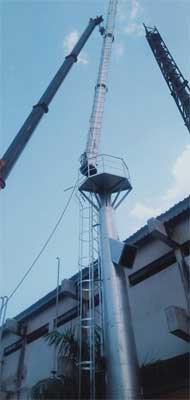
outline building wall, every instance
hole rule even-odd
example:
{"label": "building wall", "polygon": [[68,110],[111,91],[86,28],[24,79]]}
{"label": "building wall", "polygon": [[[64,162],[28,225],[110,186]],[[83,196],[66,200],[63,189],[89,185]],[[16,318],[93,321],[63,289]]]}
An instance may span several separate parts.
{"label": "building wall", "polygon": [[[179,272],[177,263],[175,262],[160,271],[142,279],[139,283],[134,284],[130,284],[130,276],[135,273],[141,270],[151,263],[155,263],[160,257],[165,256],[172,250],[169,247],[158,240],[149,237],[148,241],[142,241],[139,246],[136,259],[132,270],[125,268],[126,276],[126,283],[128,290],[138,358],[140,366],[148,364],[159,360],[163,360],[177,356],[188,352],[188,344],[181,339],[173,335],[169,332],[165,313],[165,309],[170,306],[176,306],[187,309],[187,304]],[[39,380],[49,377],[53,366],[53,347],[48,346],[43,336],[26,344],[25,354],[23,368],[22,388],[26,396],[27,391]],[[30,335],[39,328],[47,324],[50,331],[53,329],[53,321],[55,317],[55,305],[52,304],[38,313],[32,315],[25,320],[27,324],[27,334]],[[19,360],[21,349],[18,350],[4,357],[3,374],[3,380],[6,388],[10,390],[15,390],[15,378],[18,370]],[[173,238],[182,244],[190,239],[189,228],[189,219],[186,218],[181,220],[177,225],[173,227]],[[70,297],[63,297],[59,303],[59,316],[65,313],[77,306],[77,301]],[[12,334],[6,334],[3,339],[3,346],[4,348],[16,342],[21,338]],[[61,332],[67,327],[76,322],[76,318],[72,321],[68,321],[58,328]],[[185,259],[189,260],[189,256]]]}
{"label": "building wall", "polygon": [[[23,377],[22,382],[22,388],[29,389],[39,380],[49,377],[53,368],[53,357],[54,351],[53,346],[49,346],[43,335],[35,340],[32,339],[32,335],[40,328],[48,324],[48,330],[53,331],[53,322],[55,318],[55,305],[51,305],[50,307],[33,316],[24,323],[27,325],[27,335],[29,343],[26,344],[25,350],[24,361],[22,369],[22,373]],[[16,382],[19,362],[21,354],[21,348],[16,349],[18,350],[12,352],[4,357],[2,373],[3,389],[11,391],[16,391]],[[69,297],[65,297],[59,302],[58,315],[60,316],[66,313],[77,305],[77,301]],[[8,346],[20,341],[20,337],[13,334],[6,334],[3,339],[3,348],[7,349]],[[57,329],[61,332],[68,327],[71,326],[71,322],[67,322]],[[76,318],[72,320],[72,326],[75,325]]]}
{"label": "building wall", "polygon": [[[176,262],[164,269],[146,278],[133,286],[131,286],[128,278],[131,274],[141,270],[151,263],[153,263],[159,258],[168,254],[172,250],[167,245],[152,237],[146,242],[139,246],[134,265],[131,271],[126,268],[126,278],[133,321],[134,332],[135,336],[139,363],[141,365],[155,361],[170,358],[188,352],[188,343],[181,339],[173,335],[169,332],[166,318],[165,309],[170,306],[177,306],[187,310],[187,302],[180,275],[178,266]],[[190,240],[189,218],[187,217],[179,221],[178,224],[172,227],[172,236],[178,243],[182,244]],[[189,257],[186,257],[187,264],[190,268]]]}
{"label": "building wall", "polygon": [[154,275],[132,287],[129,287],[129,298],[133,320],[133,324],[139,362],[140,365],[146,364],[158,360],[166,359],[188,352],[188,344],[181,339],[173,335],[169,332],[165,313],[166,308],[173,305],[179,307],[186,308],[186,300],[177,264],[174,264],[166,269]]}

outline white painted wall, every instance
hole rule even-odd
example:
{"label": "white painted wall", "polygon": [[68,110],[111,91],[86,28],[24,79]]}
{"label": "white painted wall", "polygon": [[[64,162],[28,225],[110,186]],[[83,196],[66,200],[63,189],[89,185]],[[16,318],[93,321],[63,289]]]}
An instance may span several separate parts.
{"label": "white painted wall", "polygon": [[174,264],[166,269],[152,276],[136,285],[129,288],[129,296],[133,321],[138,357],[140,365],[149,363],[160,359],[160,360],[174,357],[180,354],[188,352],[188,344],[181,339],[169,333],[164,309],[170,306],[176,306],[186,308],[186,300],[177,264]]}
{"label": "white painted wall", "polygon": [[[126,279],[128,290],[137,349],[138,357],[140,365],[145,364],[161,359],[165,359],[179,355],[188,352],[188,344],[181,339],[169,333],[164,309],[170,306],[175,306],[186,308],[186,302],[177,264],[172,265],[166,269],[129,288],[128,275],[142,268],[147,264],[157,259],[171,250],[168,246],[162,243],[158,240],[150,240],[148,243],[140,247],[138,251],[134,266],[132,271],[126,269]],[[23,390],[30,388],[39,380],[49,377],[52,369],[53,347],[48,346],[43,337],[27,345],[24,364],[24,378],[22,384]],[[31,317],[28,321],[28,333],[32,332],[48,322],[52,328],[52,322],[55,317],[55,306],[53,305],[45,310]],[[5,357],[3,369],[3,378],[5,382],[9,382],[9,387],[12,378],[16,373],[20,349],[6,357]],[[186,220],[181,222],[174,230],[173,237],[182,243],[189,239],[189,231],[188,227],[189,221]],[[59,303],[59,316],[77,305],[77,301],[65,296]],[[15,342],[20,338],[15,335],[9,334],[4,337],[3,342],[3,347]],[[62,331],[71,324],[69,322],[58,329]],[[72,325],[77,321],[75,320]]]}

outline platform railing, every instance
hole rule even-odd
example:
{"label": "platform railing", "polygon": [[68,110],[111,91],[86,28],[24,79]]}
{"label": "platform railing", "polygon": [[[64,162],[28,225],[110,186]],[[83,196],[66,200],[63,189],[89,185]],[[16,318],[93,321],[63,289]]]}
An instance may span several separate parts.
{"label": "platform railing", "polygon": [[[96,163],[94,158],[88,158],[86,174],[85,173],[86,177],[88,177],[96,175],[103,173],[109,173],[115,175],[116,175],[127,178],[130,183],[130,177],[129,170],[123,158],[116,157],[108,154],[100,154],[96,159]],[[80,175],[79,181],[83,180]]]}

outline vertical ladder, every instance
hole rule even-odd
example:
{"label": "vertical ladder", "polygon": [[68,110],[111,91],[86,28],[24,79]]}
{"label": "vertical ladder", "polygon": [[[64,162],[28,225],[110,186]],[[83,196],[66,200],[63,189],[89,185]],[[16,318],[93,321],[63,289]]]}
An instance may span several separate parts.
{"label": "vertical ladder", "polygon": [[[79,399],[84,398],[88,395],[91,400],[95,399],[96,393],[96,372],[98,367],[96,358],[97,352],[97,346],[99,346],[98,350],[102,355],[103,347],[102,329],[103,319],[102,311],[101,276],[101,272],[99,254],[99,226],[97,210],[88,202],[84,198],[81,193],[79,198],[80,210],[80,221],[79,244],[79,276],[78,289],[79,299],[79,357],[78,361],[79,373]],[[90,194],[91,200],[93,202],[93,194]]]}

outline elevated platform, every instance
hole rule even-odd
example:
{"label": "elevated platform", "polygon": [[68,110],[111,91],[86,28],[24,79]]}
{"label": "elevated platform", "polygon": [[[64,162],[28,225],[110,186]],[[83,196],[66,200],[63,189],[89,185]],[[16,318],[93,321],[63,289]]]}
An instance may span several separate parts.
{"label": "elevated platform", "polygon": [[132,188],[130,181],[129,172],[127,167],[123,159],[104,154],[97,157],[96,172],[92,175],[89,168],[89,176],[85,177],[79,186],[79,190],[83,192],[89,192],[98,194],[105,193],[116,193],[124,191],[130,191]]}
{"label": "elevated platform", "polygon": [[86,178],[79,188],[80,191],[98,193],[116,193],[122,191],[130,190],[133,188],[132,187],[128,179],[120,176],[107,173],[103,173],[97,174]]}

